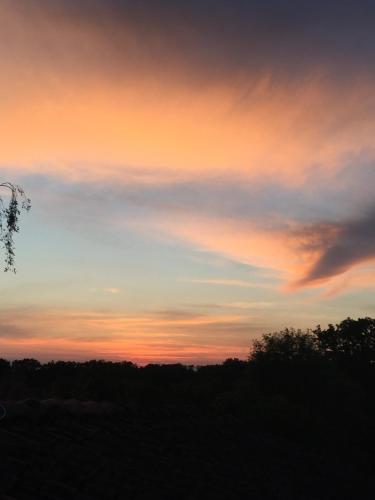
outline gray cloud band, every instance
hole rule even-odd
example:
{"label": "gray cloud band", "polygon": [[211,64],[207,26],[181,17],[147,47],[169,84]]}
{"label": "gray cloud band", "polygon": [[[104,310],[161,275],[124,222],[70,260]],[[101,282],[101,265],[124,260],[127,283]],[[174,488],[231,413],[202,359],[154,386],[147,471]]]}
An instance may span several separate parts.
{"label": "gray cloud band", "polygon": [[373,210],[357,220],[351,221],[337,225],[338,230],[336,238],[331,242],[326,241],[326,246],[322,248],[322,254],[310,271],[298,284],[302,286],[310,284],[317,281],[324,280],[347,271],[353,266],[375,258],[375,207]]}
{"label": "gray cloud band", "polygon": [[[69,51],[69,64],[76,60],[77,66],[96,71],[104,66],[109,67],[119,75],[124,62],[153,69],[171,65],[178,66],[187,79],[231,78],[245,73],[247,79],[266,69],[280,77],[284,76],[288,81],[304,77],[318,66],[324,68],[329,77],[340,77],[340,84],[345,76],[351,80],[357,76],[351,69],[370,71],[375,70],[375,6],[374,2],[364,0],[360,2],[336,0],[326,1],[295,0],[282,2],[274,0],[228,0],[142,0],[135,2],[131,0],[70,0],[18,0],[17,7],[18,15],[23,15],[33,33],[30,43],[36,43],[39,53],[50,59],[56,43],[61,57],[64,50]],[[37,25],[41,18],[47,19],[49,28],[49,45],[39,44]],[[70,41],[51,36],[55,24],[58,33],[63,33],[62,26],[68,26]],[[85,33],[86,43],[82,44],[82,38],[77,38],[77,47],[71,47],[74,32]],[[6,38],[7,46],[11,46],[13,39]],[[59,57],[59,64],[63,64],[63,58]]]}

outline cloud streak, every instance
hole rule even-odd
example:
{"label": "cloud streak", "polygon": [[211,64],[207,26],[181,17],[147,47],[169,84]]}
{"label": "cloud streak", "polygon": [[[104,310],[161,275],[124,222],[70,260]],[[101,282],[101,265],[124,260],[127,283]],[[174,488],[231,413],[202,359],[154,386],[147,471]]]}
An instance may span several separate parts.
{"label": "cloud streak", "polygon": [[266,288],[268,285],[242,280],[228,279],[212,278],[214,279],[186,278],[179,281],[190,283],[194,283],[207,285],[235,287],[254,288]]}
{"label": "cloud streak", "polygon": [[[204,314],[191,311],[170,310],[150,312],[139,315],[85,310],[28,308],[22,309],[4,310],[0,312],[0,324],[4,325],[0,330],[0,337],[2,341],[1,355],[5,357],[19,357],[33,355],[39,359],[84,359],[103,358],[116,360],[126,359],[140,363],[177,361],[186,362],[212,362],[221,360],[225,356],[246,356],[251,338],[264,327],[249,316],[234,314]],[[6,335],[1,333],[6,330]]]}

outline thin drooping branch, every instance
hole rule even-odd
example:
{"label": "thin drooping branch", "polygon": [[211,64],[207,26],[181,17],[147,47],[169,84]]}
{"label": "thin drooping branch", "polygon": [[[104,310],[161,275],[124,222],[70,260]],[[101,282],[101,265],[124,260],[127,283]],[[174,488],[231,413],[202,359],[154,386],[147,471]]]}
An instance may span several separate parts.
{"label": "thin drooping branch", "polygon": [[15,265],[15,248],[13,236],[19,229],[18,223],[21,210],[29,211],[31,207],[31,200],[27,198],[23,189],[19,186],[8,182],[0,183],[0,187],[9,189],[11,193],[10,200],[8,206],[4,203],[4,201],[0,196],[0,241],[3,243],[5,252],[5,266],[4,271],[9,271],[16,272]]}

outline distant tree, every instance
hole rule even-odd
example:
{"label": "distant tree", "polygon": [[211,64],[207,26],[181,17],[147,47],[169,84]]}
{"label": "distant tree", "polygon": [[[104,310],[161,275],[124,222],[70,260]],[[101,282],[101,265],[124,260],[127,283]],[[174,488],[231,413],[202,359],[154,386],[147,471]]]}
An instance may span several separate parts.
{"label": "distant tree", "polygon": [[29,374],[41,368],[42,365],[39,361],[32,358],[24,358],[26,359],[18,360],[14,360],[12,363],[12,370],[15,372]]}
{"label": "distant tree", "polygon": [[15,265],[15,247],[13,237],[14,233],[19,231],[18,223],[21,210],[29,211],[31,207],[31,203],[30,199],[26,197],[24,190],[19,186],[8,182],[0,183],[0,187],[10,190],[10,200],[7,204],[0,195],[0,241],[3,243],[5,252],[5,271],[11,271],[16,272]]}

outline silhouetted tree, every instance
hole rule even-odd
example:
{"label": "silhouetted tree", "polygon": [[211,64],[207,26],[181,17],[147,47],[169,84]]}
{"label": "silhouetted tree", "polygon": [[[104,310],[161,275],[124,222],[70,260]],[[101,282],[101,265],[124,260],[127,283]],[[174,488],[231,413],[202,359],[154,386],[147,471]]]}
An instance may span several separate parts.
{"label": "silhouetted tree", "polygon": [[329,359],[349,363],[369,364],[375,362],[375,320],[371,318],[367,317],[356,320],[349,318],[334,326],[330,324],[327,329],[322,329],[319,325],[314,331],[314,335],[316,336],[319,350]]}
{"label": "silhouetted tree", "polygon": [[0,195],[0,241],[3,243],[5,252],[5,271],[11,271],[15,272],[15,250],[13,236],[19,229],[18,223],[21,210],[29,211],[31,207],[31,203],[30,199],[26,197],[24,190],[19,186],[8,182],[0,183],[0,187],[10,190],[10,200],[8,204],[6,204]]}
{"label": "silhouetted tree", "polygon": [[277,361],[308,360],[319,356],[318,345],[315,337],[313,333],[309,331],[305,332],[298,330],[286,328],[282,331],[263,335],[261,339],[253,342],[252,350],[250,354],[250,360],[255,361],[268,361],[272,362]]}
{"label": "silhouetted tree", "polygon": [[41,363],[39,361],[32,358],[24,358],[26,359],[18,360],[14,360],[12,363],[12,371],[22,373],[29,374],[33,372],[34,372],[41,367]]}

